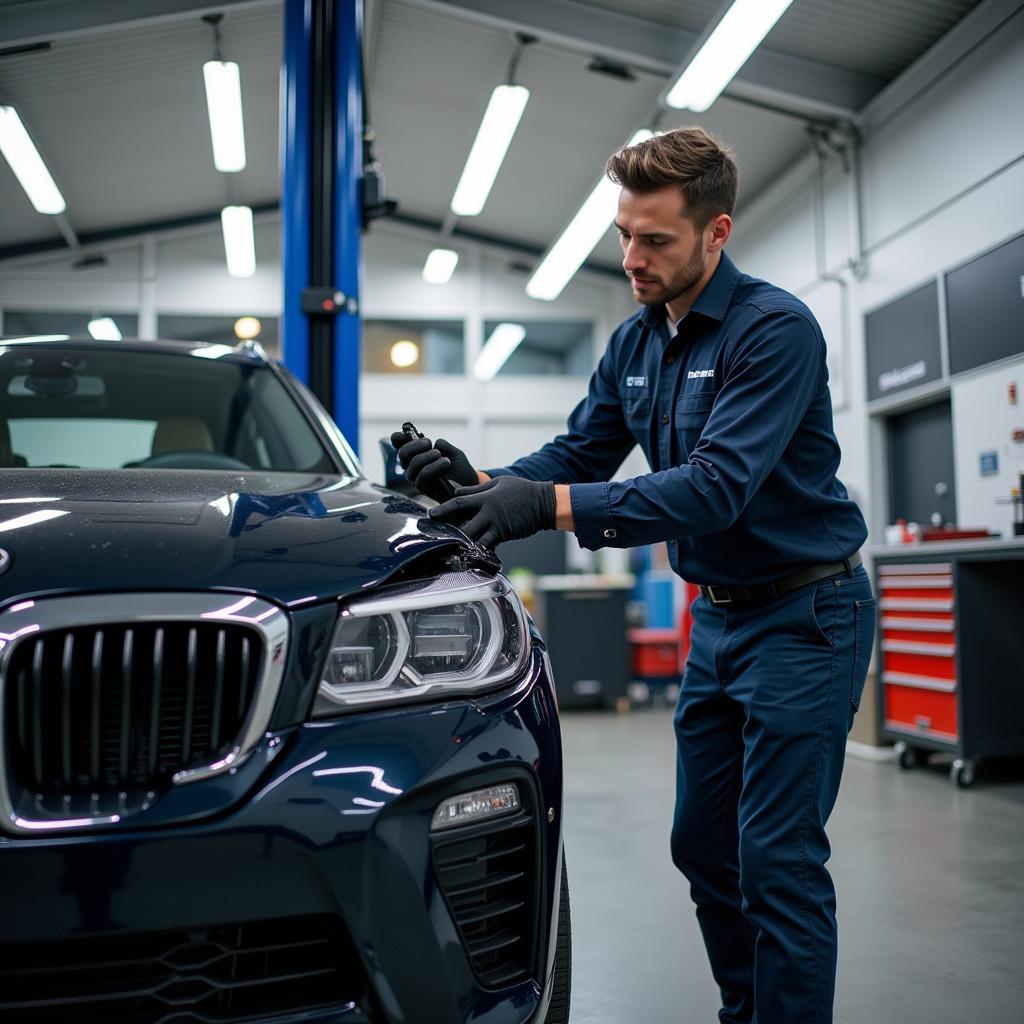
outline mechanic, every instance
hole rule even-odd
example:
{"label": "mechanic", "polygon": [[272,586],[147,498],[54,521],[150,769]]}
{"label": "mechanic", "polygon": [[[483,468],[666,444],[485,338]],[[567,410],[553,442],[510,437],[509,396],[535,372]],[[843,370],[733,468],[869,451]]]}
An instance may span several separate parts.
{"label": "mechanic", "polygon": [[[423,494],[437,497],[437,479],[447,476],[460,485],[455,497],[429,510],[436,519],[458,522],[470,536],[489,546],[547,529],[571,530],[586,549],[667,542],[673,567],[684,579],[702,585],[693,606],[691,645],[674,719],[677,742],[677,797],[671,837],[672,859],[687,878],[727,1024],[825,1024],[832,1020],[837,948],[835,893],[826,865],[830,850],[825,827],[838,793],[847,736],[862,693],[874,631],[874,598],[858,552],[867,534],[864,518],[835,475],[841,455],[833,427],[823,334],[809,309],[789,292],[741,273],[723,250],[730,233],[739,172],[732,153],[701,128],[688,126],[620,150],[607,162],[607,175],[621,187],[616,220],[626,273],[641,309],[616,329],[564,434],[507,467],[478,473],[463,452],[444,440],[392,438],[408,477]],[[616,483],[610,479],[635,443],[643,448],[652,472]]]}

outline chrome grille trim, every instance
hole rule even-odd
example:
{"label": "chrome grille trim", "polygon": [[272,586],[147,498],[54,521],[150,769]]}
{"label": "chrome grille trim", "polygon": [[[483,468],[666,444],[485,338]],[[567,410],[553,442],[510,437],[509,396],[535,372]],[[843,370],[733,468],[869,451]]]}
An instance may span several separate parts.
{"label": "chrome grille trim", "polygon": [[[215,762],[175,773],[171,780],[175,786],[215,776],[245,761],[265,734],[281,687],[289,638],[289,621],[286,613],[275,605],[253,596],[221,593],[147,592],[86,595],[20,601],[0,611],[0,745],[5,743],[9,729],[41,729],[41,723],[7,723],[7,686],[20,684],[7,673],[14,653],[21,644],[53,631],[138,623],[225,623],[248,627],[260,633],[263,648],[249,711],[231,751]],[[153,805],[151,800],[119,813],[103,813],[98,809],[72,816],[26,817],[18,814],[12,797],[6,752],[0,746],[0,829],[16,835],[95,828],[114,824]]]}

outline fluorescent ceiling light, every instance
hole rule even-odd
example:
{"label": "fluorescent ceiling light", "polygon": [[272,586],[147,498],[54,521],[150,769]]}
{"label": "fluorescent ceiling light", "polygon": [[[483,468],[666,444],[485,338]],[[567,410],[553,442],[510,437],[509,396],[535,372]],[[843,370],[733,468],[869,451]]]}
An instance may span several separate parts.
{"label": "fluorescent ceiling light", "polygon": [[16,110],[10,106],[0,105],[0,152],[4,156],[35,209],[42,214],[55,215],[63,213],[67,207],[62,196]]}
{"label": "fluorescent ceiling light", "polygon": [[118,327],[113,319],[109,317],[101,317],[90,320],[88,324],[88,330],[91,336],[97,340],[103,340],[118,341],[122,340],[122,335]]}
{"label": "fluorescent ceiling light", "polygon": [[732,5],[717,24],[696,54],[689,62],[666,96],[666,103],[673,108],[687,108],[696,112],[706,111],[714,102],[789,6],[794,0],[734,0]]}
{"label": "fluorescent ceiling light", "polygon": [[234,277],[252,277],[255,272],[255,253],[252,209],[247,206],[226,206],[221,212],[227,267],[229,274]]}
{"label": "fluorescent ceiling light", "polygon": [[499,85],[493,92],[451,203],[452,212],[460,216],[474,216],[482,211],[530,95],[529,90],[523,86]]}
{"label": "fluorescent ceiling light", "polygon": [[428,283],[435,284],[446,284],[450,279],[457,265],[459,258],[458,253],[452,250],[440,248],[436,248],[429,253],[422,272],[423,279]]}
{"label": "fluorescent ceiling light", "polygon": [[[602,238],[615,218],[620,187],[606,177],[602,177],[563,233],[549,250],[527,283],[526,292],[530,297],[549,301],[556,299]],[[643,128],[631,138],[627,145],[631,146],[653,137],[653,132]]]}
{"label": "fluorescent ceiling light", "polygon": [[238,63],[213,60],[203,65],[208,110],[215,167],[221,172],[237,172],[245,168],[246,163],[239,67]]}
{"label": "fluorescent ceiling light", "polygon": [[474,363],[474,374],[479,380],[487,381],[493,378],[525,337],[526,331],[522,325],[511,323],[501,323],[494,330],[486,341]]}

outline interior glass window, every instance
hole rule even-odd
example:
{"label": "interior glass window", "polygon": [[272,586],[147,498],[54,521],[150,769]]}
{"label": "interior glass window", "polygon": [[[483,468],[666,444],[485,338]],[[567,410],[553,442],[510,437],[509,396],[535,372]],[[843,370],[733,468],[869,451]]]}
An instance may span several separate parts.
{"label": "interior glass window", "polygon": [[462,321],[393,320],[368,320],[364,321],[362,331],[362,368],[364,372],[413,375],[433,374],[450,375],[462,375],[465,368],[464,339],[464,325]]}
{"label": "interior glass window", "polygon": [[496,372],[496,376],[537,375],[589,376],[594,367],[595,357],[593,348],[594,324],[589,321],[565,320],[531,320],[512,317],[505,320],[487,320],[484,325],[484,348],[501,325],[510,324],[520,329],[521,339]]}
{"label": "interior glass window", "polygon": [[242,312],[230,315],[195,315],[160,313],[157,319],[157,337],[166,340],[200,341],[234,345],[239,341],[253,340],[259,343],[272,358],[280,358],[279,326],[277,316],[255,316]]}
{"label": "interior glass window", "polygon": [[88,324],[99,316],[111,319],[123,338],[135,338],[138,334],[138,315],[131,313],[104,310],[100,313],[56,311],[28,311],[5,308],[3,315],[3,334],[11,336],[48,335],[89,336]]}

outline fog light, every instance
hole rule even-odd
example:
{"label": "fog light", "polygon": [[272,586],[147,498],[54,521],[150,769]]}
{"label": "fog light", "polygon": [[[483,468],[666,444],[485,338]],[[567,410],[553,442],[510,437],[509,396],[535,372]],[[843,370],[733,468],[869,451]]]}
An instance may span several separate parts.
{"label": "fog light", "polygon": [[431,831],[441,830],[453,827],[472,824],[518,810],[522,806],[516,784],[505,784],[463,794],[443,801],[436,810],[431,825]]}

